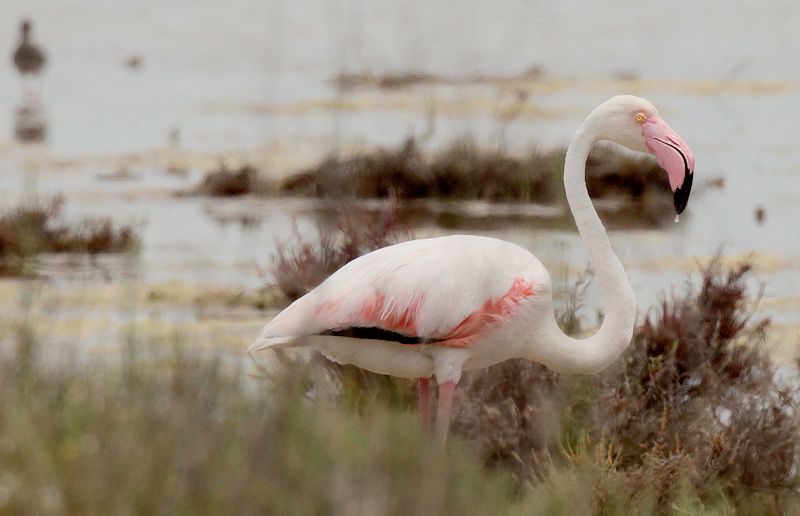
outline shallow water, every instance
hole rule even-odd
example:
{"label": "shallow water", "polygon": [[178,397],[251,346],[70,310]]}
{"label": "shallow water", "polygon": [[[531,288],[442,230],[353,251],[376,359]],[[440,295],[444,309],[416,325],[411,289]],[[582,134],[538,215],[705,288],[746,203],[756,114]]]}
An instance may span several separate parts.
{"label": "shallow water", "polygon": [[[796,124],[800,109],[800,4],[787,1],[766,5],[743,2],[673,2],[632,7],[627,1],[492,4],[484,0],[438,2],[404,1],[389,5],[375,0],[292,2],[240,0],[231,2],[176,0],[117,3],[104,0],[14,2],[0,0],[4,31],[0,31],[0,48],[12,48],[16,35],[12,28],[24,13],[34,19],[35,38],[47,47],[50,61],[41,85],[50,132],[44,149],[8,143],[0,145],[0,197],[10,200],[34,191],[65,194],[68,216],[109,215],[122,222],[142,221],[145,247],[138,267],[144,282],[179,281],[253,287],[261,283],[254,264],[267,265],[278,240],[312,228],[308,203],[292,200],[225,200],[171,195],[194,185],[219,154],[262,163],[268,173],[278,175],[316,159],[335,147],[397,144],[410,134],[422,135],[433,127],[426,144],[431,149],[468,133],[484,144],[523,150],[532,144],[563,145],[591,108],[616,93],[635,93],[651,100],[671,126],[690,144],[697,158],[695,189],[685,216],[667,231],[613,231],[612,242],[631,278],[641,308],[651,306],[662,290],[681,285],[696,262],[720,251],[733,257],[755,252],[759,280],[764,281],[764,312],[788,327],[800,325],[800,153]],[[582,270],[589,259],[576,233],[507,226],[487,233],[522,244],[553,267],[566,260],[573,272]],[[339,72],[422,70],[456,81],[388,92],[365,89],[337,93],[329,80]],[[14,109],[22,95],[14,73],[0,74],[0,127],[10,140]],[[521,115],[504,125],[497,120],[513,103],[519,89],[529,96]],[[189,175],[170,175],[164,171],[179,156],[186,160]],[[507,80],[536,66],[545,72],[541,80]],[[128,69],[122,62],[135,54],[144,57],[140,69]],[[125,170],[133,180],[115,181],[103,176]],[[180,144],[170,148],[167,140],[172,129],[180,130]],[[602,304],[595,284],[587,313]],[[415,231],[421,237],[445,232],[428,226]],[[243,225],[235,221],[244,214],[258,223]],[[722,179],[722,189],[706,186],[709,179]],[[766,213],[762,223],[754,215],[759,207]],[[472,81],[477,75],[498,80]]]}

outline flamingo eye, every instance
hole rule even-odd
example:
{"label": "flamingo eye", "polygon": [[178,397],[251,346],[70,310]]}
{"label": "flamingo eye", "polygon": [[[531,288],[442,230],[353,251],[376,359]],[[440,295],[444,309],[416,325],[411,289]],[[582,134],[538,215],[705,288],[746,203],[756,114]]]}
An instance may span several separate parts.
{"label": "flamingo eye", "polygon": [[639,123],[640,123],[644,122],[646,117],[642,113],[638,113],[635,117],[635,120]]}

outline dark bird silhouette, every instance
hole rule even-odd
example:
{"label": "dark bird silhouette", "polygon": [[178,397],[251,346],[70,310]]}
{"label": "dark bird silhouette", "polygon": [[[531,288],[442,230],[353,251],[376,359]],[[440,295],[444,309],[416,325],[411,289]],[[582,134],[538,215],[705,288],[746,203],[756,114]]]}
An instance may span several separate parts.
{"label": "dark bird silhouette", "polygon": [[31,41],[31,24],[29,20],[23,20],[20,26],[20,42],[14,53],[13,59],[14,63],[20,74],[24,75],[29,74],[38,74],[43,67],[46,61],[46,57],[44,51],[38,46]]}
{"label": "dark bird silhouette", "polygon": [[[20,25],[20,42],[13,54],[13,60],[16,68],[25,80],[26,76],[39,74],[43,68],[46,62],[46,56],[42,48],[31,41],[31,22],[25,18]],[[33,93],[30,87],[26,87],[26,95],[29,100],[33,100]]]}

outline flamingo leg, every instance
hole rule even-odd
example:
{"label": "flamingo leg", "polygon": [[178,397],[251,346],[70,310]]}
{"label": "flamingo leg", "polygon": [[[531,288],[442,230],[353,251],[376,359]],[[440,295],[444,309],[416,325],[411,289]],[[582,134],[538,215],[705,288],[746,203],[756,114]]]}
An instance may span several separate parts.
{"label": "flamingo leg", "polygon": [[419,400],[420,422],[422,427],[426,430],[430,428],[430,378],[418,378],[419,396]]}
{"label": "flamingo leg", "polygon": [[451,381],[443,382],[439,387],[439,398],[435,433],[441,442],[445,443],[447,440],[449,429],[451,411],[455,387],[455,383]]}

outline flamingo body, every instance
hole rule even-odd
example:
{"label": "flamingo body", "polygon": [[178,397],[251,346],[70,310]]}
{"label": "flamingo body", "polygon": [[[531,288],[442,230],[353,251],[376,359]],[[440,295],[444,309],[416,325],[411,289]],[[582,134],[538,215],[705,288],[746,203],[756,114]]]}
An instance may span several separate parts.
{"label": "flamingo body", "polygon": [[[353,364],[372,371],[408,378],[430,377],[435,373],[439,381],[459,381],[460,371],[481,368],[520,355],[527,336],[536,333],[543,318],[536,315],[552,313],[552,288],[549,274],[535,256],[518,246],[501,240],[476,236],[458,235],[411,241],[383,248],[353,260],[277,316],[264,328],[251,350],[301,345],[314,345],[333,361]],[[420,343],[402,343],[397,340],[352,338],[323,334],[346,328],[374,328],[413,338]],[[459,363],[460,367],[449,371],[448,363]]]}

